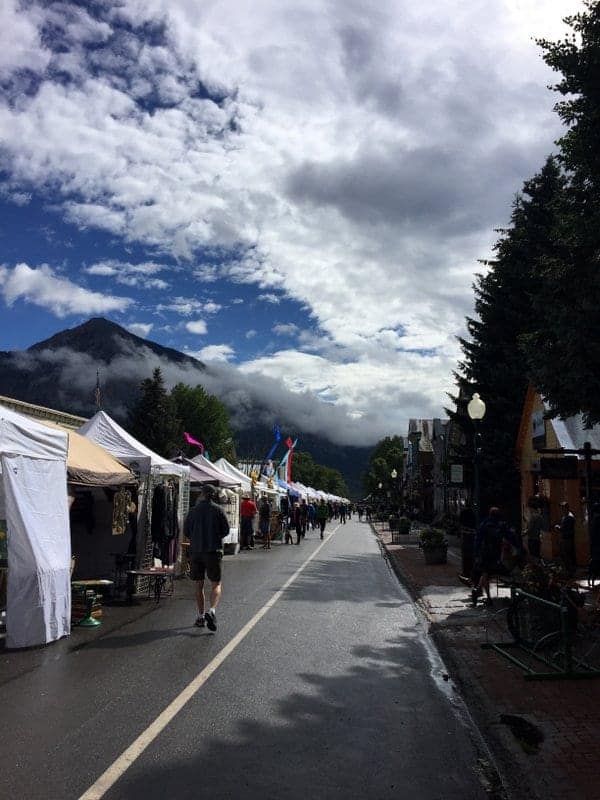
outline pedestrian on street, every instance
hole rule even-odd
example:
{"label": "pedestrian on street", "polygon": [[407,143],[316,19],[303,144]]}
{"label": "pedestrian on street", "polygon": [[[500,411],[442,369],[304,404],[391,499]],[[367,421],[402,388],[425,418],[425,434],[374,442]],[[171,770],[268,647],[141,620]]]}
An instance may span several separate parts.
{"label": "pedestrian on street", "polygon": [[500,518],[500,509],[493,505],[487,515],[478,528],[475,537],[474,556],[475,554],[474,571],[475,582],[471,593],[471,599],[473,606],[477,606],[477,600],[485,591],[485,606],[492,606],[492,599],[490,595],[490,576],[498,574],[500,567],[500,560],[502,556],[502,541],[504,537],[505,525]]}
{"label": "pedestrian on street", "polygon": [[320,529],[320,538],[323,539],[324,537],[324,532],[327,520],[329,516],[329,510],[327,505],[324,499],[321,499],[317,507],[316,512],[317,521],[318,521]]}
{"label": "pedestrian on street", "polygon": [[531,558],[536,559],[540,559],[541,549],[542,517],[540,508],[532,507],[529,511],[527,526],[525,532],[527,543],[527,550]]}
{"label": "pedestrian on street", "polygon": [[575,518],[571,510],[568,502],[564,501],[560,503],[561,514],[561,518],[555,529],[559,531],[560,535],[560,555],[568,575],[571,576],[574,574],[576,561],[575,556],[575,544],[574,540],[575,532]]}
{"label": "pedestrian on street", "polygon": [[[223,540],[230,532],[228,520],[223,510],[213,499],[217,494],[216,488],[209,484],[202,486],[200,499],[187,515],[184,525],[184,534],[191,546],[191,565],[190,576],[196,583],[196,594],[198,613],[195,625],[202,628],[205,624],[213,633],[217,629],[216,618],[216,610],[221,596]],[[210,607],[205,613],[204,583],[206,575],[211,582]]]}
{"label": "pedestrian on street", "polygon": [[296,508],[296,517],[295,521],[296,525],[296,532],[297,536],[296,545],[300,544],[301,539],[305,538],[308,515],[306,500],[302,499],[300,503]]}
{"label": "pedestrian on street", "polygon": [[240,529],[240,551],[245,550],[249,550],[254,548],[253,520],[257,513],[257,507],[250,494],[246,492],[243,496],[240,511],[240,516],[241,520]]}
{"label": "pedestrian on street", "polygon": [[263,541],[263,549],[271,549],[270,538],[271,512],[271,505],[266,495],[263,495],[260,501],[258,510],[259,518],[259,528]]}
{"label": "pedestrian on street", "polygon": [[342,503],[339,508],[340,520],[342,524],[346,524],[346,504]]}

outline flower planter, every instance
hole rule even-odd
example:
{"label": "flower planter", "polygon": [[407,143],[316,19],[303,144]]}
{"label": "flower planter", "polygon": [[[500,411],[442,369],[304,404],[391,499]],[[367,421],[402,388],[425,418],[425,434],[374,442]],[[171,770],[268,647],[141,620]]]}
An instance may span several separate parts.
{"label": "flower planter", "polygon": [[442,544],[431,546],[422,546],[426,564],[432,565],[445,564],[447,563],[447,544]]}

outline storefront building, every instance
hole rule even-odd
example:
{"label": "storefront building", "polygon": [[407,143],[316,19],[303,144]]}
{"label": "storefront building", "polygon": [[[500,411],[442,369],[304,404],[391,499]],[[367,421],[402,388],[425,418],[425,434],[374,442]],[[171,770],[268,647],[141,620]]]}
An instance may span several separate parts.
{"label": "storefront building", "polygon": [[517,441],[516,454],[521,482],[521,507],[523,530],[527,527],[531,505],[537,505],[542,511],[542,538],[541,555],[545,558],[556,558],[559,553],[559,533],[555,528],[561,517],[561,503],[566,501],[575,517],[575,540],[576,558],[578,565],[586,565],[589,559],[589,542],[588,517],[592,502],[600,500],[600,461],[596,451],[600,452],[600,425],[586,430],[581,415],[564,419],[546,419],[547,408],[540,394],[531,386],[527,393]]}

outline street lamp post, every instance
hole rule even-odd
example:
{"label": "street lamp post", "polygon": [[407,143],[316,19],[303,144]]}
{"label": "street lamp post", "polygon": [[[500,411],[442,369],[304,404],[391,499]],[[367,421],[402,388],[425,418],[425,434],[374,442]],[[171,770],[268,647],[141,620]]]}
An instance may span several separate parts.
{"label": "street lamp post", "polygon": [[480,423],[486,412],[486,406],[478,393],[474,393],[471,400],[467,406],[467,411],[470,418],[474,423],[474,499],[475,529],[478,530],[480,519],[480,481],[479,468],[480,444],[481,434],[479,429]]}

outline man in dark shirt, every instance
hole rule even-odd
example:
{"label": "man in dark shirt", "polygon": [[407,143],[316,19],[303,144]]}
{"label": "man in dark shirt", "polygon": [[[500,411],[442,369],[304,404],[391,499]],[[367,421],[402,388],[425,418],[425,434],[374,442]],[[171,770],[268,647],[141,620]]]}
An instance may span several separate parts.
{"label": "man in dark shirt", "polygon": [[568,502],[564,501],[560,503],[561,515],[560,523],[554,526],[560,533],[560,548],[561,558],[568,574],[571,575],[575,572],[575,518],[570,509]]}
{"label": "man in dark shirt", "polygon": [[[207,484],[202,487],[200,501],[189,511],[184,524],[184,534],[191,544],[191,569],[190,576],[196,583],[197,589],[196,593],[198,609],[198,617],[194,625],[201,627],[205,625],[212,631],[216,631],[216,609],[221,596],[221,590],[223,547],[222,541],[229,533],[229,525],[223,509],[213,501],[216,491],[214,486]],[[210,608],[205,614],[204,581],[207,575],[211,583]]]}

